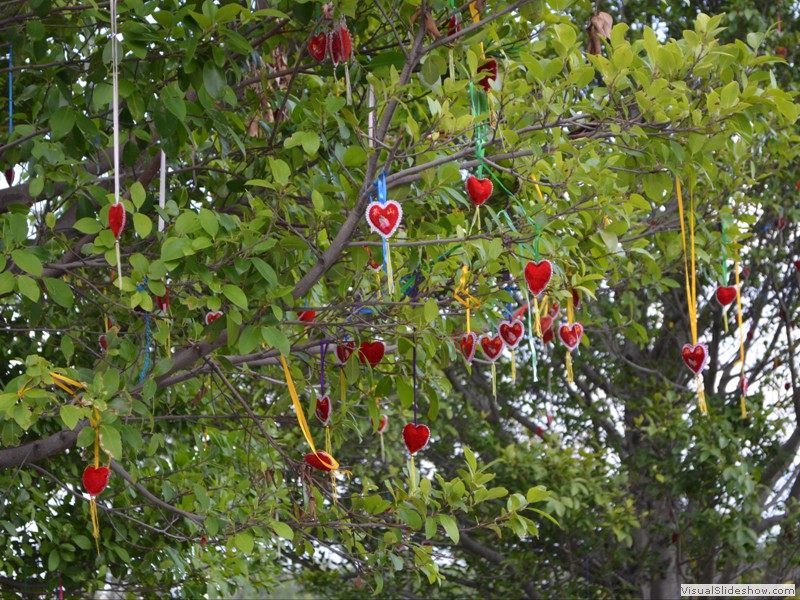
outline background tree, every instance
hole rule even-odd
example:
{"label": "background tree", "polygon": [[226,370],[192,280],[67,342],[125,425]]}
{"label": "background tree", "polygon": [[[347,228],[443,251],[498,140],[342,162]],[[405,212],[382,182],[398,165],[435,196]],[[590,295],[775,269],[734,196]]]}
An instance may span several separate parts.
{"label": "background tree", "polygon": [[[31,0],[4,3],[0,19],[4,48],[13,48],[13,126],[0,150],[4,167],[15,167],[14,184],[0,191],[4,339],[0,404],[0,485],[4,500],[0,583],[18,593],[111,589],[142,595],[253,595],[282,584],[323,594],[564,596],[571,595],[674,597],[679,581],[782,581],[796,577],[799,418],[791,317],[796,300],[795,158],[791,72],[771,52],[794,32],[765,34],[776,10],[733,10],[728,20],[670,6],[657,17],[635,4],[605,7],[618,21],[597,55],[587,56],[585,26],[595,6],[520,1],[476,8],[436,3],[311,3],[126,2],[119,4],[122,190],[130,223],[121,237],[124,278],[117,288],[113,234],[105,227],[113,198],[109,6]],[[588,331],[575,361],[575,384],[564,382],[564,348],[536,340],[536,382],[527,345],[517,350],[517,381],[511,381],[508,355],[499,363],[496,399],[486,361],[467,367],[451,340],[465,330],[464,309],[453,297],[466,263],[468,291],[483,304],[471,314],[473,329],[489,331],[526,301],[522,268],[536,253],[554,262],[556,273],[547,295],[565,308],[574,291],[583,301],[576,315]],[[384,339],[389,354],[372,370],[354,355],[340,368],[328,353],[327,388],[333,399],[332,452],[344,468],[335,481],[302,462],[308,448],[297,424],[279,358],[286,355],[308,416],[319,391],[321,342],[340,343]],[[702,417],[679,349],[689,338],[675,177],[695,201],[701,334],[713,359],[703,377],[711,416]],[[719,308],[707,300],[738,250],[747,269],[742,293],[747,335],[748,419],[739,416],[736,322],[725,334]],[[382,244],[363,221],[381,171],[405,216],[390,246],[396,291],[367,271],[368,260],[384,261]],[[92,461],[97,413],[103,462],[112,455],[110,486],[99,496],[100,552],[94,546],[80,473]],[[432,427],[432,442],[417,458],[417,482],[411,480],[400,430],[412,417],[414,348],[417,360],[420,419]],[[352,34],[354,55],[347,68],[310,57],[319,33],[332,30],[343,17]],[[478,222],[464,192],[464,177],[480,168],[496,182]],[[496,57],[498,75],[485,93],[480,85],[483,55]],[[161,151],[168,165],[166,205],[158,207]],[[56,385],[52,372],[86,384],[76,396]],[[377,430],[381,412],[388,416],[384,459]],[[322,448],[325,431],[314,421],[311,434]],[[169,289],[168,313],[155,311]]]}

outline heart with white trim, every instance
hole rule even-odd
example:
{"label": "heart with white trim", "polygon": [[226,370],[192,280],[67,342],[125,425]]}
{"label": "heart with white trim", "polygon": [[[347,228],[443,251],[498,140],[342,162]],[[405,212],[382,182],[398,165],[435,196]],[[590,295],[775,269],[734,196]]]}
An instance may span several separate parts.
{"label": "heart with white trim", "polygon": [[480,339],[480,344],[484,353],[490,361],[494,362],[501,356],[505,343],[500,335],[498,335],[493,337],[489,335],[483,335]]}
{"label": "heart with white trim", "polygon": [[344,365],[348,360],[350,356],[353,352],[355,348],[355,341],[349,340],[336,345],[335,354],[337,361],[340,365]]}
{"label": "heart with white trim", "polygon": [[458,343],[460,351],[469,364],[471,363],[475,355],[478,343],[478,335],[474,332],[470,332],[464,334],[460,339]]}
{"label": "heart with white trim", "polygon": [[327,427],[330,421],[331,415],[331,402],[329,396],[325,395],[322,399],[318,398],[316,401],[315,415],[319,420],[323,426]]}
{"label": "heart with white trim", "polygon": [[403,429],[402,434],[406,445],[410,453],[413,454],[420,450],[424,449],[428,444],[430,437],[430,430],[428,426],[424,425],[415,425],[412,423],[408,423]]}
{"label": "heart with white trim", "polygon": [[559,337],[567,348],[571,351],[575,349],[580,342],[583,335],[583,326],[579,323],[576,322],[571,325],[562,325],[559,329]]}
{"label": "heart with white trim", "polygon": [[367,206],[366,213],[367,221],[371,229],[385,238],[387,238],[394,234],[399,226],[402,216],[402,208],[399,203],[389,199],[384,205],[378,202],[372,202]]}
{"label": "heart with white trim", "polygon": [[493,185],[491,180],[487,178],[479,179],[474,176],[470,176],[466,182],[466,187],[469,198],[476,206],[479,206],[485,202],[491,197],[493,190]]}
{"label": "heart with white trim", "polygon": [[694,345],[687,343],[682,347],[682,357],[687,367],[696,374],[700,373],[706,365],[708,361],[708,349],[706,345],[702,343]]}
{"label": "heart with white trim", "polygon": [[208,325],[223,316],[223,311],[208,311],[205,316],[205,324]]}
{"label": "heart with white trim", "polygon": [[108,220],[109,226],[115,238],[118,240],[125,225],[126,221],[126,213],[124,205],[120,202],[117,202],[109,207],[108,216]]}
{"label": "heart with white trim", "polygon": [[[379,423],[377,429],[377,433],[381,434],[384,433],[388,423],[388,416],[382,413],[379,417]],[[370,422],[374,425],[374,422],[372,418],[370,418]]]}
{"label": "heart with white trim", "polygon": [[521,320],[518,319],[510,321],[501,321],[498,328],[500,337],[501,337],[506,345],[511,349],[515,349],[521,342],[524,336],[524,326]]}

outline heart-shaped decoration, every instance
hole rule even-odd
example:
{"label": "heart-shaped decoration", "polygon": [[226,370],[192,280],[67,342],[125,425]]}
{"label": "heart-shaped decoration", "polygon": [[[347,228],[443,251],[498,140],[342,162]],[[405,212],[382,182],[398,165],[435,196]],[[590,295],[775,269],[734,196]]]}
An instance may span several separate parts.
{"label": "heart-shaped decoration", "polygon": [[14,168],[10,167],[6,169],[4,173],[8,186],[12,186],[14,182],[15,178],[15,172]]}
{"label": "heart-shaped decoration", "polygon": [[372,368],[375,368],[378,363],[382,360],[385,352],[385,347],[384,342],[379,341],[369,343],[365,342],[359,346],[359,359],[362,364],[369,363]]}
{"label": "heart-shaped decoration", "polygon": [[794,265],[797,271],[800,271],[800,260],[795,260],[794,263]]}
{"label": "heart-shaped decoration", "polygon": [[575,349],[580,342],[583,335],[583,326],[579,323],[573,323],[571,326],[567,325],[562,325],[559,330],[559,337],[567,348],[571,351]]}
{"label": "heart-shaped decoration", "polygon": [[126,221],[126,212],[124,206],[121,202],[117,202],[109,207],[108,218],[109,227],[117,240],[118,240],[125,225]]}
{"label": "heart-shaped decoration", "polygon": [[483,335],[480,339],[480,344],[483,351],[490,361],[494,362],[498,359],[502,352],[504,347],[504,343],[503,338],[499,335],[493,337],[489,335]]}
{"label": "heart-shaped decoration", "polygon": [[448,36],[452,36],[461,31],[460,21],[456,15],[454,15],[449,19],[448,30]]}
{"label": "heart-shaped decoration", "polygon": [[205,324],[208,325],[223,316],[223,311],[208,311],[205,316]]}
{"label": "heart-shaped decoration", "polygon": [[322,398],[317,398],[316,402],[315,415],[320,421],[323,426],[327,427],[330,421],[331,415],[331,403],[330,399],[327,395]]}
{"label": "heart-shaped decoration", "polygon": [[340,365],[344,365],[348,360],[350,356],[353,352],[355,348],[355,342],[351,340],[336,345],[335,354],[337,361]]}
{"label": "heart-shaped decoration", "polygon": [[576,288],[571,288],[571,294],[573,302],[573,308],[576,310],[580,308],[581,304],[581,297],[579,292]]}
{"label": "heart-shaped decoration", "polygon": [[305,454],[305,462],[314,468],[323,471],[328,472],[332,470],[333,460],[330,455],[323,451],[317,451],[317,454],[309,453]]}
{"label": "heart-shaped decoration", "polygon": [[524,271],[525,277],[529,288],[534,296],[538,296],[547,286],[552,276],[552,263],[548,260],[543,260],[538,262],[532,261],[527,264]]}
{"label": "heart-shaped decoration", "polygon": [[424,449],[428,443],[430,436],[430,429],[425,425],[415,425],[409,422],[403,429],[402,434],[406,445],[410,453],[413,454],[420,450]]}
{"label": "heart-shaped decoration", "polygon": [[310,55],[316,60],[320,62],[324,60],[327,51],[328,39],[325,33],[320,33],[316,36],[311,38],[308,44],[308,50]]}
{"label": "heart-shaped decoration", "polygon": [[490,58],[480,66],[478,74],[480,76],[483,72],[483,77],[479,80],[479,84],[488,92],[490,88],[490,82],[496,79],[498,71],[498,63],[494,58]]}
{"label": "heart-shaped decoration", "polygon": [[372,202],[367,206],[366,213],[368,223],[371,229],[381,235],[382,237],[387,238],[394,234],[400,223],[402,216],[402,208],[397,202],[390,200],[383,204],[376,202]]}
{"label": "heart-shaped decoration", "polygon": [[110,472],[107,467],[101,467],[87,466],[84,471],[82,477],[82,481],[86,492],[92,496],[97,496],[104,490],[108,483]]}
{"label": "heart-shaped decoration", "polygon": [[521,342],[524,336],[524,326],[521,320],[514,320],[512,321],[501,321],[498,328],[500,336],[505,344],[511,349],[515,349]]}
{"label": "heart-shaped decoration", "polygon": [[[748,381],[746,376],[742,375],[740,381],[740,389],[743,395],[746,395],[749,387]],[[792,385],[787,383],[788,386]]]}
{"label": "heart-shaped decoration", "polygon": [[472,363],[478,344],[478,336],[474,331],[469,333],[465,333],[459,340],[459,349],[462,354],[468,363]]}
{"label": "heart-shaped decoration", "polygon": [[108,344],[107,337],[105,334],[101,334],[98,339],[100,348],[102,352],[106,352],[108,348]]}
{"label": "heart-shaped decoration", "polygon": [[552,328],[551,326],[551,328],[545,331],[543,331],[542,340],[543,343],[546,344],[550,342],[554,339],[554,332]]}
{"label": "heart-shaped decoration", "polygon": [[378,263],[372,258],[370,257],[368,261],[367,266],[372,272],[380,272],[382,269],[382,265]]}
{"label": "heart-shaped decoration", "polygon": [[548,310],[547,316],[548,316],[552,319],[556,318],[560,311],[560,305],[558,301],[554,301]]}
{"label": "heart-shaped decoration", "polygon": [[346,24],[340,21],[330,35],[330,50],[332,60],[335,66],[342,62],[347,62],[352,52],[352,39]]}
{"label": "heart-shaped decoration", "polygon": [[718,286],[715,292],[716,300],[723,306],[727,306],[731,304],[736,298],[736,286]]}
{"label": "heart-shaped decoration", "polygon": [[478,207],[491,197],[493,190],[493,185],[491,180],[487,178],[479,179],[474,176],[469,176],[466,182],[466,187],[469,198]]}
{"label": "heart-shaped decoration", "polygon": [[[379,418],[379,422],[377,430],[377,433],[382,434],[385,430],[388,423],[388,416],[385,414],[380,414]],[[370,423],[374,425],[374,421],[370,418]]]}
{"label": "heart-shaped decoration", "polygon": [[306,323],[310,323],[314,321],[316,316],[316,311],[303,311],[298,314],[298,320]]}
{"label": "heart-shaped decoration", "polygon": [[776,227],[779,231],[783,231],[786,225],[786,220],[785,216],[781,215],[776,221]]}
{"label": "heart-shaped decoration", "polygon": [[554,323],[554,318],[549,316],[542,317],[540,320],[541,329],[543,334],[551,330]]}
{"label": "heart-shaped decoration", "polygon": [[163,314],[167,314],[169,310],[170,300],[169,293],[169,289],[167,288],[164,296],[156,296],[156,304],[159,311]]}
{"label": "heart-shaped decoration", "polygon": [[707,363],[708,359],[708,350],[706,345],[702,343],[694,345],[686,343],[682,349],[682,357],[688,368],[698,375],[703,369]]}

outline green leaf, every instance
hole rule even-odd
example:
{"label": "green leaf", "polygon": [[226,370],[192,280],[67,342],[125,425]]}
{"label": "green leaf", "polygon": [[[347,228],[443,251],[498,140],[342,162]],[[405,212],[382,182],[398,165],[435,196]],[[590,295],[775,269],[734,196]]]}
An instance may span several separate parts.
{"label": "green leaf", "polygon": [[203,67],[203,83],[205,90],[213,100],[217,100],[221,98],[223,90],[225,86],[225,82],[220,72],[213,61],[206,61]]}
{"label": "green leaf", "polygon": [[102,423],[99,428],[100,438],[100,445],[105,452],[115,459],[120,460],[122,456],[122,448],[120,432],[114,427],[108,424]]}
{"label": "green leaf", "polygon": [[270,524],[274,532],[281,537],[289,541],[293,541],[294,537],[294,532],[292,528],[286,523],[278,521],[274,521]]}
{"label": "green leaf", "polygon": [[289,339],[283,332],[273,327],[265,327],[262,331],[262,335],[265,343],[269,346],[277,349],[283,354],[288,356],[290,354],[291,346]]}
{"label": "green leaf", "polygon": [[40,289],[35,280],[25,275],[19,275],[17,278],[17,286],[21,294],[34,302],[38,302],[41,294]]}
{"label": "green leaf", "polygon": [[161,94],[161,99],[168,111],[174,115],[179,121],[184,121],[187,113],[186,106],[184,100],[184,95],[177,83],[173,82],[172,84],[163,88]]}
{"label": "green leaf", "polygon": [[226,284],[222,286],[221,290],[226,297],[232,302],[241,308],[246,310],[248,306],[248,302],[247,297],[239,287],[231,284]]}
{"label": "green leaf", "polygon": [[533,503],[542,501],[546,499],[550,496],[550,492],[542,486],[537,486],[529,489],[527,493],[526,498],[528,503]]}
{"label": "green leaf", "polygon": [[253,552],[254,546],[254,542],[253,537],[249,534],[245,532],[240,532],[235,534],[234,541],[235,547],[243,553],[243,554],[248,555]]}
{"label": "green leaf", "polygon": [[219,227],[219,221],[215,212],[205,208],[201,208],[199,215],[199,220],[202,227],[211,238],[214,239],[218,233]]}
{"label": "green leaf", "polygon": [[276,159],[269,157],[270,170],[272,173],[275,183],[281,186],[287,185],[291,172],[290,168],[286,162],[280,159]]}
{"label": "green leaf", "polygon": [[290,148],[298,146],[302,146],[306,154],[313,155],[317,152],[320,146],[320,140],[317,133],[308,131],[297,131],[284,141],[284,145],[286,148]]}
{"label": "green leaf", "polygon": [[445,514],[440,514],[438,517],[439,522],[445,530],[447,534],[453,542],[453,543],[458,544],[460,539],[460,533],[456,522],[454,518]]}
{"label": "green leaf", "polygon": [[0,394],[0,413],[5,413],[12,407],[16,404],[19,398],[16,393],[11,393],[9,392]]}
{"label": "green leaf", "polygon": [[48,296],[56,303],[66,308],[70,308],[73,304],[73,292],[69,285],[59,279],[45,277],[43,280]]}
{"label": "green leaf", "polygon": [[60,416],[66,427],[71,430],[74,429],[78,422],[85,413],[83,408],[73,405],[62,405],[59,411]]}
{"label": "green leaf", "polygon": [[73,227],[78,231],[85,234],[95,234],[101,231],[104,227],[95,217],[85,217],[78,220]]}
{"label": "green leaf", "polygon": [[146,238],[151,233],[153,225],[151,219],[147,215],[140,213],[134,213],[133,218],[134,229],[140,238]]}
{"label": "green leaf", "polygon": [[130,186],[130,191],[131,200],[138,211],[144,203],[146,199],[146,192],[144,188],[140,182],[136,181]]}
{"label": "green leaf", "polygon": [[60,139],[69,133],[73,129],[75,122],[75,114],[71,106],[63,106],[59,108],[50,116],[49,123],[51,130],[51,137],[54,141]]}
{"label": "green leaf", "polygon": [[426,302],[424,306],[424,316],[426,323],[431,323],[438,319],[439,315],[439,309],[438,304],[434,298],[429,298]]}
{"label": "green leaf", "polygon": [[43,270],[42,264],[39,258],[30,251],[18,249],[11,252],[12,260],[24,271],[36,277],[41,277]]}

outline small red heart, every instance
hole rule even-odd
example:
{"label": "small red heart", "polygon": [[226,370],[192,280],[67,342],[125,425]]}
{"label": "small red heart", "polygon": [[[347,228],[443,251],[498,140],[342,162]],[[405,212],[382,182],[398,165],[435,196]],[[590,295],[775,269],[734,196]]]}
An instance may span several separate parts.
{"label": "small red heart", "polygon": [[510,349],[514,349],[519,345],[523,338],[524,334],[524,326],[521,320],[516,320],[512,321],[501,321],[499,325],[499,333],[503,341]]}
{"label": "small red heart", "polygon": [[540,324],[543,336],[546,332],[551,330],[554,323],[554,319],[549,316],[545,316],[540,319]]}
{"label": "small red heart", "polygon": [[800,271],[800,260],[796,260],[794,261],[794,265],[796,269],[796,270]]}
{"label": "small red heart", "polygon": [[781,215],[776,221],[776,227],[780,232],[784,229],[786,224],[786,220],[785,216]]}
{"label": "small red heart", "polygon": [[719,286],[716,290],[715,295],[718,302],[723,306],[728,306],[735,300],[737,295],[735,286]]}
{"label": "small red heart", "polygon": [[394,233],[399,226],[402,216],[402,208],[397,202],[390,200],[383,204],[376,202],[371,202],[368,206],[366,212],[368,224],[372,230],[378,233],[383,237],[388,238]]}
{"label": "small red heart", "polygon": [[372,368],[375,368],[378,363],[382,360],[385,352],[385,346],[383,342],[378,341],[369,343],[365,342],[359,346],[359,359],[362,364],[369,363]]}
{"label": "small red heart", "polygon": [[214,312],[210,311],[205,314],[205,324],[208,325],[223,316],[223,311],[218,311]]}
{"label": "small red heart", "polygon": [[430,429],[425,425],[415,425],[409,422],[403,429],[402,434],[406,445],[410,453],[413,454],[420,450],[424,449],[428,443],[430,436]]}
{"label": "small red heart", "polygon": [[107,467],[100,467],[96,468],[92,466],[87,466],[83,472],[82,481],[85,489],[88,494],[92,496],[97,496],[104,490],[108,483],[110,472]]}
{"label": "small red heart", "polygon": [[530,290],[534,296],[538,296],[547,286],[552,276],[552,263],[548,260],[543,260],[539,262],[532,261],[527,263],[524,273],[528,285]]}
{"label": "small red heart", "polygon": [[[749,387],[748,381],[746,376],[742,375],[740,381],[740,389],[743,395],[746,395]],[[791,385],[787,383],[787,385],[789,385],[790,386]]]}
{"label": "small red heart", "polygon": [[562,325],[559,330],[559,336],[566,347],[571,351],[575,349],[580,342],[583,335],[583,326],[579,323],[573,323],[571,326],[567,325]]}
{"label": "small red heart", "polygon": [[382,270],[382,265],[378,263],[372,258],[370,258],[367,264],[367,266],[370,270],[374,272],[378,272]]}
{"label": "small red heart", "polygon": [[125,225],[126,221],[126,212],[124,206],[121,202],[117,202],[109,207],[108,218],[109,227],[117,240],[118,240]]}
{"label": "small red heart", "polygon": [[7,182],[9,186],[12,186],[14,182],[15,178],[15,172],[14,168],[7,168],[4,173]]}
{"label": "small red heart", "polygon": [[459,349],[462,354],[468,363],[472,363],[477,348],[478,340],[478,335],[474,332],[470,332],[464,334],[459,341]]}
{"label": "small red heart", "polygon": [[[386,414],[381,414],[379,417],[379,422],[377,430],[377,433],[382,434],[385,430],[388,423],[388,418]],[[374,425],[374,421],[370,418],[370,422]]]}
{"label": "small red heart", "polygon": [[340,365],[344,365],[348,360],[350,356],[353,352],[355,348],[355,342],[351,340],[350,341],[346,341],[336,346],[335,354],[337,361]]}
{"label": "small red heart", "polygon": [[316,311],[303,311],[298,314],[298,320],[306,323],[310,323],[314,321],[316,316]]}
{"label": "small red heart", "polygon": [[461,31],[460,21],[456,15],[453,15],[450,19],[448,27],[448,36],[452,36]]}
{"label": "small red heart", "polygon": [[327,427],[330,421],[331,415],[331,403],[330,398],[326,395],[321,399],[317,398],[316,402],[315,415],[320,421],[323,426]]}
{"label": "small red heart", "polygon": [[558,301],[554,301],[552,305],[550,307],[548,311],[547,316],[551,317],[554,320],[559,313],[560,311],[560,305]]}
{"label": "small red heart", "polygon": [[167,288],[164,296],[156,296],[156,303],[159,311],[164,314],[167,314],[169,310],[170,300],[169,293],[169,289]]}
{"label": "small red heart", "polygon": [[490,361],[495,362],[501,354],[504,347],[504,343],[503,338],[499,335],[492,337],[488,335],[483,335],[480,339],[480,344],[483,351]]}
{"label": "small red heart", "polygon": [[337,65],[341,62],[347,62],[352,52],[352,38],[346,25],[341,21],[330,35],[330,51],[333,64]]}
{"label": "small red heart", "polygon": [[490,82],[496,79],[498,71],[498,63],[494,58],[490,58],[485,62],[483,63],[479,69],[478,75],[484,73],[483,77],[479,80],[479,84],[488,92],[490,88]]}
{"label": "small red heart", "polygon": [[307,453],[305,456],[305,462],[316,469],[327,472],[331,471],[333,466],[332,457],[324,451],[317,451],[317,453]]}
{"label": "small red heart", "polygon": [[708,350],[706,344],[700,343],[693,345],[686,343],[682,349],[682,356],[684,361],[688,368],[696,374],[699,374],[705,366],[708,360]]}
{"label": "small red heart", "polygon": [[479,179],[474,176],[469,176],[466,182],[466,187],[469,198],[476,206],[479,206],[489,199],[493,192],[493,185],[491,180],[487,178]]}
{"label": "small red heart", "polygon": [[308,44],[308,50],[310,55],[316,60],[320,62],[324,60],[326,54],[328,39],[325,33],[320,33],[311,39]]}
{"label": "small red heart", "polygon": [[552,328],[549,329],[543,332],[542,340],[544,344],[546,344],[550,342],[554,339],[554,332]]}
{"label": "small red heart", "polygon": [[108,348],[107,336],[105,334],[101,334],[99,337],[99,343],[101,350],[101,351],[106,352]]}
{"label": "small red heart", "polygon": [[576,310],[580,308],[581,304],[581,297],[579,292],[576,288],[571,288],[571,294],[573,302],[573,308]]}

